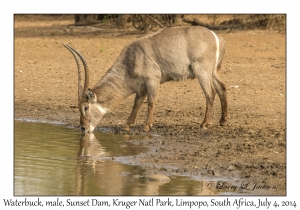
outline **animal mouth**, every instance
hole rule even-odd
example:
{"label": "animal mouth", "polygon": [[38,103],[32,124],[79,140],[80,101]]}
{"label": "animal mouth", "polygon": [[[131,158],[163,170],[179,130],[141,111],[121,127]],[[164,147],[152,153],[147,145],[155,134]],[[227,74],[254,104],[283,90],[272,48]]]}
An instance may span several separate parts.
{"label": "animal mouth", "polygon": [[86,129],[85,126],[81,125],[80,126],[80,131],[81,129],[82,133],[86,133],[89,132],[89,129]]}
{"label": "animal mouth", "polygon": [[87,132],[91,133],[92,132],[93,132],[95,127],[91,126]]}

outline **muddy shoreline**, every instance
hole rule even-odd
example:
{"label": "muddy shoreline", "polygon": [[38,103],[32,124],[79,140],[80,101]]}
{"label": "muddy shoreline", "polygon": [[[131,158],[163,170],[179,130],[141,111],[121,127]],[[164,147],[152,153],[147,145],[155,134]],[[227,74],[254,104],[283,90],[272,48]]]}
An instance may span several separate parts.
{"label": "muddy shoreline", "polygon": [[[140,155],[132,161],[140,164],[148,174],[156,173],[167,174],[175,173],[215,178],[224,177],[234,180],[260,181],[276,187],[276,191],[270,191],[270,195],[286,195],[286,73],[285,34],[269,31],[253,31],[218,32],[226,40],[226,51],[220,76],[227,85],[229,106],[229,121],[227,125],[222,127],[218,124],[221,112],[219,98],[215,99],[213,121],[207,130],[200,130],[199,126],[204,117],[205,107],[205,99],[197,79],[177,82],[169,82],[161,85],[155,115],[155,124],[150,132],[142,132],[142,127],[146,114],[146,103],[141,106],[136,123],[128,133],[120,129],[129,115],[133,104],[134,96],[130,96],[125,100],[111,113],[107,114],[99,124],[97,130],[124,135],[129,139],[133,136],[139,135],[144,137],[138,144],[153,148],[153,152]],[[71,17],[63,18],[59,21],[50,17],[44,21],[33,17],[15,18],[14,112],[14,119],[28,119],[41,121],[60,122],[64,126],[71,126],[78,130],[79,120],[79,112],[77,108],[77,78],[76,65],[71,55],[63,47],[60,43],[67,43],[79,50],[85,57],[89,63],[91,84],[95,84],[114,62],[122,49],[126,44],[144,35],[115,31],[107,33],[100,30],[69,29],[65,27],[73,21]]]}

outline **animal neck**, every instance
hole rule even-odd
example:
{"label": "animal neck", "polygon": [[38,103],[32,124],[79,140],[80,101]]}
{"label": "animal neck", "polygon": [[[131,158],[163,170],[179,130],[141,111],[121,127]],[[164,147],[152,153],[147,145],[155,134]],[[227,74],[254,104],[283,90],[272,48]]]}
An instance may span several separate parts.
{"label": "animal neck", "polygon": [[97,101],[103,108],[107,110],[111,110],[121,103],[121,101],[133,93],[132,89],[129,86],[124,75],[120,74],[121,72],[116,73],[110,70],[109,70],[94,87],[93,90],[97,97]]}

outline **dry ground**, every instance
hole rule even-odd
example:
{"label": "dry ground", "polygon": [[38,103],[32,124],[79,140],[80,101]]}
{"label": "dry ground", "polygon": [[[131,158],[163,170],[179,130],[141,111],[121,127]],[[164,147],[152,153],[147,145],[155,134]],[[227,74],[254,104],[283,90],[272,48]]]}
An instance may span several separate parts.
{"label": "dry ground", "polygon": [[[218,97],[215,102],[213,122],[208,130],[202,131],[199,126],[204,117],[205,101],[203,93],[197,80],[191,80],[176,82],[169,82],[161,85],[155,116],[155,124],[152,130],[148,133],[141,132],[146,110],[146,103],[142,106],[135,125],[128,136],[141,135],[145,136],[145,140],[141,140],[140,144],[148,145],[155,150],[151,153],[140,155],[137,160],[148,172],[161,171],[191,174],[212,177],[225,177],[251,181],[260,180],[278,188],[267,193],[284,195],[286,191],[286,56],[286,34],[270,31],[253,31],[216,32],[223,36],[226,42],[226,50],[221,77],[228,87],[229,113],[230,118],[227,126],[221,128],[218,124],[220,116],[220,105]],[[114,62],[122,49],[126,44],[145,34],[131,30],[121,30],[89,27],[85,28],[67,28],[67,24],[73,24],[73,17],[69,15],[61,16],[53,16],[19,15],[15,17],[14,76],[14,87],[15,99],[14,104],[15,118],[24,118],[62,122],[70,126],[78,127],[79,121],[79,113],[77,107],[77,73],[75,61],[72,56],[60,43],[66,43],[80,51],[88,61],[90,69],[90,83],[94,85]],[[98,126],[98,129],[106,129],[106,132],[123,133],[120,128],[129,115],[133,102],[133,95],[120,104],[113,112],[105,116]]]}

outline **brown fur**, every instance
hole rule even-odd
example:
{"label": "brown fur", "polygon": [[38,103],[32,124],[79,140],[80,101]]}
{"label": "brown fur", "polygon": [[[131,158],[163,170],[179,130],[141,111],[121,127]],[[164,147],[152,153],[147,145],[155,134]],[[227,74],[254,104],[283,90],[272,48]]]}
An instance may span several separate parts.
{"label": "brown fur", "polygon": [[[212,110],[216,92],[219,96],[221,101],[222,111],[222,116],[219,123],[222,125],[227,121],[227,100],[225,84],[220,79],[217,72],[221,69],[221,64],[225,51],[225,42],[221,36],[218,36],[219,42],[219,57],[216,65],[216,39],[211,31],[202,27],[197,26],[193,27],[176,27],[164,29],[154,34],[149,35],[139,39],[125,46],[118,58],[114,64],[94,87],[88,92],[84,94],[78,108],[81,110],[81,122],[82,130],[86,132],[91,132],[101,119],[104,113],[100,110],[110,110],[116,107],[123,99],[132,94],[136,94],[133,109],[123,129],[129,130],[131,125],[134,124],[138,111],[144,99],[147,95],[148,109],[147,118],[144,127],[144,131],[149,131],[153,124],[153,117],[156,99],[158,93],[159,85],[170,80],[181,80],[197,78],[205,94],[206,100],[206,110],[205,117],[201,125],[202,128],[207,128],[212,116]],[[103,109],[99,108],[100,105]]]}

